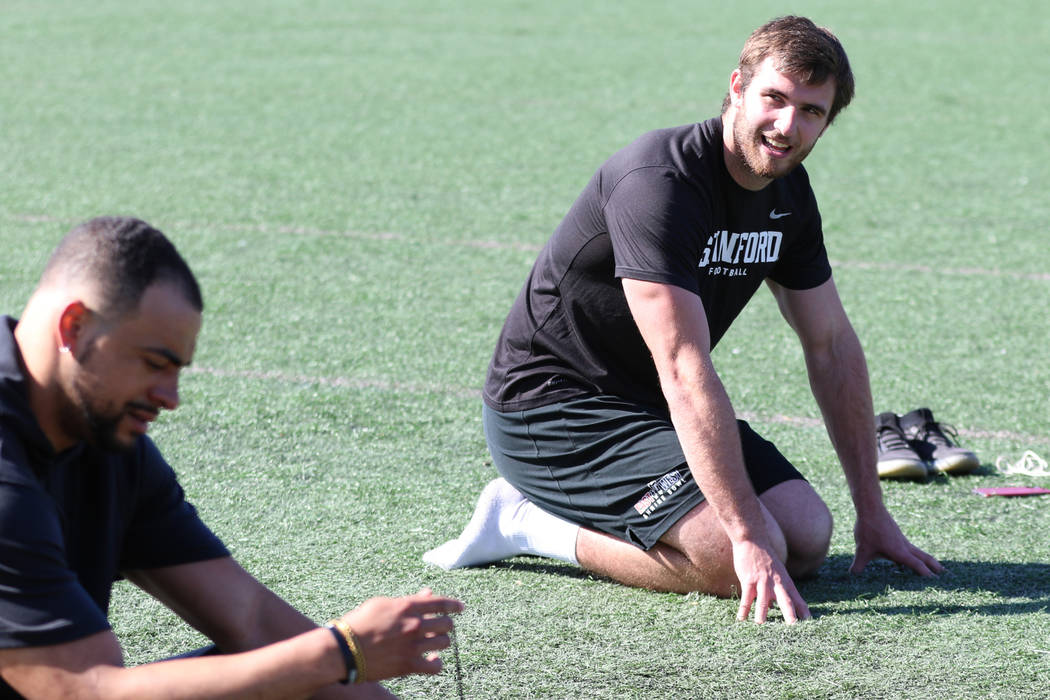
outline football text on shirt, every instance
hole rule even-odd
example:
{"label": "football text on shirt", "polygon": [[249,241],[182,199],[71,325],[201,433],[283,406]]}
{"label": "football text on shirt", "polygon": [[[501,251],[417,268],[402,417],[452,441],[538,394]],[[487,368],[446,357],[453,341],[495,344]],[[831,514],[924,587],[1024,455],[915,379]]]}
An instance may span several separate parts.
{"label": "football text on shirt", "polygon": [[[698,267],[704,268],[716,263],[731,265],[772,262],[778,261],[782,238],[782,231],[769,231],[733,233],[723,230],[714,232],[709,238]],[[710,269],[709,274],[723,274],[731,276],[748,274],[743,269],[737,270],[717,266]]]}

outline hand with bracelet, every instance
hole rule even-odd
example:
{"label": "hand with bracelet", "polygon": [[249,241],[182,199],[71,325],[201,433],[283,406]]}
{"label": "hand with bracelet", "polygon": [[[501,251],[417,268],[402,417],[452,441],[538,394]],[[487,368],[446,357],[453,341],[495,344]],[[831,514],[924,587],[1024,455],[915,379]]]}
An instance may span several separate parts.
{"label": "hand with bracelet", "polygon": [[373,598],[341,617],[328,623],[344,656],[348,671],[347,682],[377,681],[410,674],[438,674],[442,668],[442,663],[436,652],[449,646],[453,622],[449,614],[462,611],[464,605],[455,599],[436,596],[427,588],[414,595],[396,598],[382,597]]}

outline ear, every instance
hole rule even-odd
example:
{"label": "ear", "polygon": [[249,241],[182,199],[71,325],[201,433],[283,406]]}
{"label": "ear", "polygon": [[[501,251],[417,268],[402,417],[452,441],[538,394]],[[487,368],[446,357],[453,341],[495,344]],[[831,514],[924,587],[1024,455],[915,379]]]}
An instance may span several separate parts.
{"label": "ear", "polygon": [[732,105],[739,107],[743,98],[743,92],[742,75],[739,68],[732,71],[729,81],[729,92],[731,99]]}
{"label": "ear", "polygon": [[76,354],[78,343],[84,335],[85,329],[89,322],[92,312],[80,301],[74,301],[64,308],[60,315],[58,323],[58,333],[59,349],[64,352],[70,351]]}

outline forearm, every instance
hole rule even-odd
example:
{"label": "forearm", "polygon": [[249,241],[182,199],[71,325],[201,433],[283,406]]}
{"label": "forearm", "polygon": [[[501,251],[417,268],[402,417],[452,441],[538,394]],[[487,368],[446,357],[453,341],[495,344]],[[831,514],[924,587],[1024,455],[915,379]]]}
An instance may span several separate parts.
{"label": "forearm", "polygon": [[687,378],[674,378],[663,384],[673,423],[694,480],[715,512],[731,541],[736,542],[747,540],[758,543],[766,543],[768,535],[759,503],[745,469],[735,414],[724,388],[713,372]]}
{"label": "forearm", "polygon": [[834,339],[818,350],[811,350],[806,353],[806,362],[813,394],[821,410],[828,433],[844,472],[855,507],[860,514],[872,508],[882,508],[882,495],[877,476],[876,462],[877,458],[874,437],[874,415],[869,377],[863,351],[855,332],[848,325]]}
{"label": "forearm", "polygon": [[[153,570],[126,571],[128,578],[156,596],[215,643],[224,656],[235,655],[229,658],[246,658],[241,653],[265,647],[317,629],[317,624],[257,581],[230,559],[201,563],[204,572],[190,575],[181,567]],[[206,581],[220,582],[223,591],[237,591],[237,595],[221,598],[192,589],[188,596],[172,595],[173,590],[183,590]],[[363,689],[363,685],[347,686],[335,683],[318,691],[317,697],[354,697],[351,691]],[[323,629],[322,640],[327,642],[332,635]]]}
{"label": "forearm", "polygon": [[[256,611],[239,630],[237,637],[228,637],[226,643],[218,645],[225,653],[234,653],[281,646],[273,643],[302,636],[312,630],[317,629],[318,625],[271,591],[264,589],[257,592],[258,597],[254,606]],[[328,684],[314,687],[309,696],[318,700],[327,699],[356,697],[355,691],[365,691],[366,685],[343,685],[333,681]],[[339,668],[341,675],[336,680],[345,679],[346,669],[344,663]],[[323,642],[332,636],[328,630],[324,630]]]}
{"label": "forearm", "polygon": [[280,597],[265,587],[259,587],[256,591],[257,598],[249,614],[236,629],[238,636],[232,640],[229,649],[220,643],[220,649],[227,653],[251,650],[307,632],[316,628],[317,624]]}
{"label": "forearm", "polygon": [[[259,648],[314,629],[316,624],[258,581],[229,557],[190,565],[144,570],[131,570],[124,572],[128,579],[155,597],[215,643],[224,654],[233,654]],[[215,595],[213,584],[219,587],[224,595]]]}
{"label": "forearm", "polygon": [[[212,640],[227,654],[260,647],[287,639],[299,643],[303,638],[314,639],[330,645],[339,663],[343,663],[341,653],[330,630],[316,629],[315,624],[256,580],[230,557],[170,567],[125,572],[128,577],[167,605],[184,619]],[[353,628],[362,655],[366,680],[377,681],[415,673],[437,674],[442,666],[433,653],[447,647],[452,623],[448,615],[462,610],[462,603],[453,599],[435,595],[425,589],[412,596],[370,599],[340,618]],[[355,697],[389,696],[372,682],[347,686],[328,686],[324,692]],[[329,685],[346,676],[345,666],[338,666],[340,672],[328,680]]]}
{"label": "forearm", "polygon": [[240,654],[176,659],[126,668],[107,660],[112,654],[101,654],[101,650],[116,646],[110,631],[51,648],[12,650],[4,656],[3,677],[26,698],[73,697],[114,699],[152,697],[179,699],[232,698],[286,698],[307,697],[319,689],[345,678],[346,668],[333,634],[328,629],[316,629],[276,644]]}
{"label": "forearm", "polygon": [[160,688],[182,690],[167,697],[206,698],[219,697],[284,698],[308,697],[320,689],[346,678],[347,669],[330,630],[321,628],[249,652],[192,659],[180,659],[137,667],[129,670],[131,674],[138,674],[134,684],[144,692],[131,694],[127,697],[147,697]]}

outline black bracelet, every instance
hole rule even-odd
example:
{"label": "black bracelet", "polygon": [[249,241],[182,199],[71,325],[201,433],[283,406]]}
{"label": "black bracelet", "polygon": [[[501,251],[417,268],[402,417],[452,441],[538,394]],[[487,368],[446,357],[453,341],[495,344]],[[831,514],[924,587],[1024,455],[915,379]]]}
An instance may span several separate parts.
{"label": "black bracelet", "polygon": [[357,670],[356,663],[347,640],[340,630],[334,624],[330,624],[325,627],[335,636],[336,640],[344,659],[344,663],[347,670],[347,675],[345,679],[340,682],[343,684],[349,684],[356,680]]}

